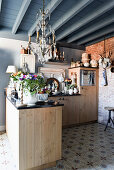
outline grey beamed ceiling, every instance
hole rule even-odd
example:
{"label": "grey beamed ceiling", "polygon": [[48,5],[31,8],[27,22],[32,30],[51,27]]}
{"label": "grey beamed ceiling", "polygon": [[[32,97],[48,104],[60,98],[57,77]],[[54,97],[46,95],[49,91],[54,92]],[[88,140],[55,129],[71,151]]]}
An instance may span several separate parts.
{"label": "grey beamed ceiling", "polygon": [[[45,0],[45,9],[50,9],[51,17],[50,24],[55,31],[56,36],[56,40],[60,42],[70,43],[74,43],[78,45],[85,45],[93,44],[94,42],[102,40],[105,36],[106,38],[114,36],[114,0]],[[17,39],[24,40],[28,40],[28,35],[32,35],[32,41],[35,41],[35,36],[36,34],[35,29],[39,19],[40,21],[41,19],[40,15],[36,22],[36,15],[40,8],[42,8],[43,0],[0,0],[0,37],[12,38]],[[50,32],[47,32],[48,36],[50,36]]]}

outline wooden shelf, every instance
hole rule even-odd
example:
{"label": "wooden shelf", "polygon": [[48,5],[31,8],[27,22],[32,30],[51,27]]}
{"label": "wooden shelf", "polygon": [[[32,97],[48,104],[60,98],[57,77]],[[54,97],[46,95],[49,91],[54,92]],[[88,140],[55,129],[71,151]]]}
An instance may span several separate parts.
{"label": "wooden shelf", "polygon": [[45,64],[58,65],[70,65],[66,62],[61,62],[55,61],[57,62],[46,62]]}
{"label": "wooden shelf", "polygon": [[90,69],[99,69],[99,67],[90,67],[78,66],[79,67],[74,67],[70,68],[72,67],[68,68],[68,69],[81,68],[87,69],[85,68]]}

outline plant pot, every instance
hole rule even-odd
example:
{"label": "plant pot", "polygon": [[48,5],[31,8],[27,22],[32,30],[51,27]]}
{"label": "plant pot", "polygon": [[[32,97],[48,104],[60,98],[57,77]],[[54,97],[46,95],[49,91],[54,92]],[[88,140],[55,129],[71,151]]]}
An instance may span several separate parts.
{"label": "plant pot", "polygon": [[78,93],[78,89],[76,88],[74,88],[74,94]]}
{"label": "plant pot", "polygon": [[69,94],[72,95],[73,93],[73,89],[69,89]]}
{"label": "plant pot", "polygon": [[33,95],[29,92],[27,92],[23,94],[23,102],[24,104],[28,104],[29,105],[34,104],[38,101],[37,96],[38,95],[34,94]]}

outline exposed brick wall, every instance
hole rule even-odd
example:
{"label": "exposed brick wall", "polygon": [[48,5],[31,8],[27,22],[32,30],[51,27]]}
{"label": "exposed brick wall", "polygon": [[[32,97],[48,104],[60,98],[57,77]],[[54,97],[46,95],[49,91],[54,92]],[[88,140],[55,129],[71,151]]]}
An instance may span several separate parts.
{"label": "exposed brick wall", "polygon": [[[104,50],[104,41],[99,42],[97,43],[86,47],[86,52],[89,54],[91,54],[91,58],[97,60],[99,60],[100,57],[99,54],[102,54]],[[114,60],[114,37],[110,38],[105,40],[105,45],[106,51],[112,50],[111,51],[112,53],[111,60]]]}
{"label": "exposed brick wall", "polygon": [[[113,107],[114,107],[114,73],[111,73],[110,69],[111,68],[107,69],[107,76],[108,82],[108,86],[104,86],[102,85],[103,77],[103,70],[101,67],[99,70],[99,87],[98,104],[98,122],[101,123],[106,124],[106,123],[108,119],[108,111],[107,111],[103,108],[108,106]],[[103,54],[102,53],[104,49],[104,43],[102,40],[101,42],[91,45],[87,47],[86,48],[86,52],[89,54],[91,54],[91,58],[97,60],[99,60],[100,57],[99,54]],[[109,50],[113,51],[112,52],[111,60],[114,60],[114,37],[106,40],[105,39],[105,43],[106,51]],[[114,111],[112,117],[114,118]]]}

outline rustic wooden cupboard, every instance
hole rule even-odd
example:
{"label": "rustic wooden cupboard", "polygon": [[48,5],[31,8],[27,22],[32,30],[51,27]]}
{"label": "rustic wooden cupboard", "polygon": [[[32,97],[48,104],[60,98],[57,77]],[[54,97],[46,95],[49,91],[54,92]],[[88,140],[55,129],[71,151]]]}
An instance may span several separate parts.
{"label": "rustic wooden cupboard", "polygon": [[[79,68],[75,68],[69,69],[69,77],[71,78],[72,73],[75,73],[76,75],[76,82],[79,89],[79,91],[80,95],[72,96],[64,96],[54,97],[50,97],[50,99],[58,101],[64,104],[63,108],[62,123],[63,126],[67,126],[77,124],[84,123],[88,122],[97,121],[98,117],[98,69],[94,68],[77,67]],[[92,83],[90,80],[90,84],[87,84],[89,80],[86,78],[93,76],[90,74],[94,74],[94,79]],[[84,79],[82,83],[81,81],[82,75],[81,75],[84,70],[85,72],[83,73],[86,75],[85,80]],[[90,71],[89,72],[88,76],[87,74],[88,72],[85,71]]]}
{"label": "rustic wooden cupboard", "polygon": [[92,121],[96,121],[98,117],[98,70],[97,68],[93,68],[77,67],[79,68],[75,68],[69,69],[69,75],[70,79],[73,73],[77,74],[76,75],[76,82],[77,86],[79,89],[79,93],[81,94],[79,102],[79,123],[83,123]]}

